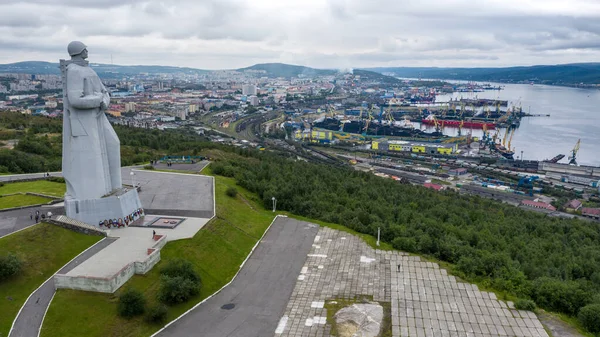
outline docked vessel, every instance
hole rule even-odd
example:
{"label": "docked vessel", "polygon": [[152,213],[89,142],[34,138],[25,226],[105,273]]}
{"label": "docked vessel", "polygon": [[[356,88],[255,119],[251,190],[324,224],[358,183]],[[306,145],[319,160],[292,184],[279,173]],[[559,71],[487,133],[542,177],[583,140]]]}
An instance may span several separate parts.
{"label": "docked vessel", "polygon": [[565,155],[564,154],[560,154],[556,156],[551,159],[544,160],[544,162],[555,163],[556,163],[565,157]]}
{"label": "docked vessel", "polygon": [[[495,123],[479,121],[472,121],[474,120],[469,121],[465,120],[463,121],[459,120],[443,119],[438,119],[437,123],[442,123],[446,126],[453,127],[459,127],[462,123],[462,128],[466,128],[485,129],[489,130],[491,129],[495,129],[496,125]],[[421,120],[421,124],[432,125],[436,125],[436,119],[431,115]]]}

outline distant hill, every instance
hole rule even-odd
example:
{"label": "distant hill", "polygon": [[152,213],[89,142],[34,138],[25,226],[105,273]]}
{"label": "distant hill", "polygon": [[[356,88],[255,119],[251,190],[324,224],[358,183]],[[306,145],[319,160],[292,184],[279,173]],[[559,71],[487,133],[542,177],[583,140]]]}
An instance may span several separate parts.
{"label": "distant hill", "polygon": [[298,77],[299,75],[310,76],[321,76],[334,75],[339,72],[335,70],[325,69],[318,69],[302,66],[285,64],[281,63],[265,63],[263,64],[257,64],[249,67],[238,69],[236,70],[243,72],[248,70],[261,71],[265,71],[265,76],[270,77],[282,77],[287,78]]}
{"label": "distant hill", "polygon": [[397,67],[375,68],[366,68],[369,70],[385,73],[392,73],[396,76],[400,77],[417,78],[426,78],[460,80],[487,81],[511,83],[532,81],[541,84],[570,85],[575,85],[580,83],[587,84],[596,84],[600,83],[600,63],[579,63],[577,64],[551,65],[545,65],[521,67],[493,68],[445,68],[423,67]]}
{"label": "distant hill", "polygon": [[360,77],[362,81],[377,81],[380,83],[388,85],[397,85],[403,83],[402,81],[394,77],[384,75],[378,72],[360,69],[353,70],[353,74]]}
{"label": "distant hill", "polygon": [[[138,65],[128,66],[90,63],[96,72],[102,77],[110,77],[126,75],[132,75],[144,73],[166,73],[170,74],[174,73],[197,74],[202,74],[210,71],[192,68],[164,66],[146,65]],[[17,73],[40,74],[59,74],[59,67],[58,63],[54,63],[37,61],[29,61],[0,65],[0,73]]]}

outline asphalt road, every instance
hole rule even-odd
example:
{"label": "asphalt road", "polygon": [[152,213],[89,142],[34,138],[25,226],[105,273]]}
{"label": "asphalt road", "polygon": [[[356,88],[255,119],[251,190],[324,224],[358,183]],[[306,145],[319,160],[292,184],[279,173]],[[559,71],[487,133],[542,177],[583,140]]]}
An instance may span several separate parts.
{"label": "asphalt road", "polygon": [[[14,322],[9,337],[33,337],[38,336],[38,332],[43,322],[46,311],[55,292],[55,287],[53,278],[45,283],[31,295]],[[106,238],[99,242],[62,268],[57,273],[64,274],[71,270],[116,240],[118,238]]]}
{"label": "asphalt road", "polygon": [[156,336],[183,337],[195,336],[212,337],[253,337],[272,336],[285,309],[318,230],[318,226],[288,218],[279,217],[273,224],[261,242],[246,263],[235,280],[222,291],[166,328]]}
{"label": "asphalt road", "polygon": [[[30,179],[39,178],[44,178],[46,173],[33,173],[31,174],[27,174],[5,175],[0,175],[0,182],[4,182],[16,180]],[[60,177],[62,176],[62,172],[50,172],[50,176],[56,176]]]}
{"label": "asphalt road", "polygon": [[0,212],[0,238],[16,231],[26,228],[35,224],[35,220],[30,220],[30,212],[35,215],[35,211],[38,210],[42,213],[52,212],[53,216],[60,215],[64,215],[64,207],[60,206],[48,205],[49,206],[36,207],[32,207],[9,211]]}

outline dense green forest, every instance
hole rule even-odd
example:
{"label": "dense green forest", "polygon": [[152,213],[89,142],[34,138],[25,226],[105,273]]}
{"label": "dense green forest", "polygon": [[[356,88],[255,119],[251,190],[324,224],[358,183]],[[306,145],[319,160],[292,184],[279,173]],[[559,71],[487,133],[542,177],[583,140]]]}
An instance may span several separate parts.
{"label": "dense green forest", "polygon": [[271,198],[276,196],[278,208],[307,217],[344,225],[359,232],[376,235],[378,226],[382,229],[382,240],[392,243],[395,248],[410,252],[429,255],[454,265],[454,269],[463,277],[522,298],[532,298],[539,306],[575,316],[583,306],[600,301],[600,233],[598,224],[582,221],[553,218],[490,200],[477,197],[461,196],[451,191],[440,193],[417,186],[404,185],[351,169],[302,162],[269,154],[250,151],[241,156],[213,163],[212,169],[215,174],[234,177],[241,186],[259,194],[266,207],[271,207]]}
{"label": "dense green forest", "polygon": [[[0,140],[2,147],[0,151],[0,173],[29,173],[61,170],[62,144],[62,119],[24,115],[19,113],[3,112],[0,115]],[[200,148],[200,142],[205,141],[204,137],[198,135],[192,130],[169,130],[165,131],[141,129],[118,125],[113,125],[121,141],[121,161],[123,166],[127,166],[147,162],[167,154],[196,154]]]}

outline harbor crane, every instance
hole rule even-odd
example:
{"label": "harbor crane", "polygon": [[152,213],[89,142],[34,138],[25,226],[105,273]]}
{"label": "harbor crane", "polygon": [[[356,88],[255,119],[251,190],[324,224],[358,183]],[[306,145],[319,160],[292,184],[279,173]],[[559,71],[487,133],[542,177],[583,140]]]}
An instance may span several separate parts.
{"label": "harbor crane", "polygon": [[368,115],[367,119],[365,123],[365,126],[363,130],[364,131],[363,135],[366,135],[368,132],[369,126],[373,118],[372,112],[373,108],[372,108],[368,110]]}
{"label": "harbor crane", "polygon": [[568,159],[570,160],[569,163],[571,165],[578,165],[576,161],[576,156],[580,148],[580,144],[581,140],[579,139],[576,144],[572,150],[572,154],[570,155]]}
{"label": "harbor crane", "polygon": [[512,130],[508,143],[508,147],[507,147],[509,151],[513,151],[514,153],[514,149],[511,148],[511,144],[516,128],[512,128]]}

